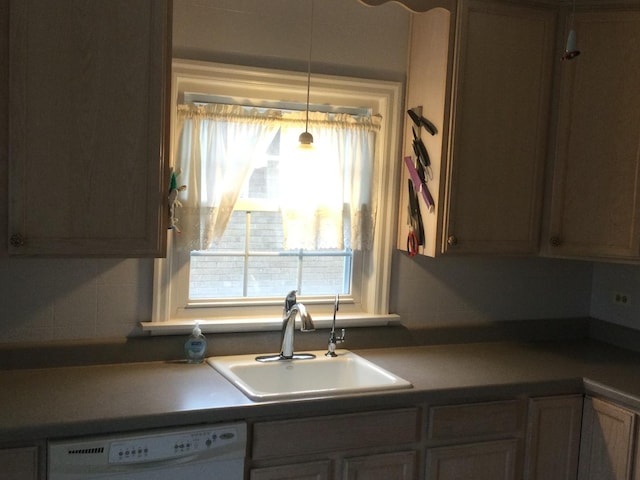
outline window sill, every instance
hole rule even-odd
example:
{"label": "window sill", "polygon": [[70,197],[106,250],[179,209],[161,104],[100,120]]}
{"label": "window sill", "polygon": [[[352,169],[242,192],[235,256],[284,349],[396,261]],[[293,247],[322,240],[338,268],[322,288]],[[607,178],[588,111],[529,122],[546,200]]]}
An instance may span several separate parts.
{"label": "window sill", "polygon": [[[195,321],[198,321],[203,333],[233,333],[267,331],[279,331],[282,327],[282,319],[278,317],[256,317],[252,318],[208,319],[182,320],[173,320],[162,322],[140,322],[142,330],[152,335],[180,335],[190,333],[193,328]],[[398,324],[400,320],[400,316],[396,314],[363,314],[354,313],[340,316],[336,324],[336,328],[383,326]],[[332,324],[332,317],[319,315],[313,319],[316,329],[330,329]]]}

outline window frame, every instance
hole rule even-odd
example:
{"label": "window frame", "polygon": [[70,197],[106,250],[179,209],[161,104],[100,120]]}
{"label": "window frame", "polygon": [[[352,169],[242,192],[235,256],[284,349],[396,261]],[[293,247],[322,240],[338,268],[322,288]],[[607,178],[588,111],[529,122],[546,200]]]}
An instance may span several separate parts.
{"label": "window frame", "polygon": [[[397,315],[390,315],[388,311],[392,251],[395,247],[399,171],[401,162],[400,145],[402,118],[402,84],[398,82],[326,75],[311,74],[311,103],[333,105],[358,101],[358,107],[369,108],[385,120],[377,137],[375,175],[378,179],[377,214],[373,249],[363,255],[360,279],[352,279],[353,297],[341,299],[340,315],[344,326],[357,325],[384,324],[398,320]],[[172,271],[173,256],[172,237],[175,233],[169,229],[167,257],[156,259],[154,265],[153,310],[151,322],[142,322],[143,330],[156,334],[184,333],[198,319],[204,331],[254,331],[279,329],[281,325],[281,313],[283,298],[289,292],[283,292],[282,299],[258,299],[254,302],[244,300],[241,306],[232,302],[218,301],[213,309],[195,305],[183,306],[180,298],[184,298],[184,273]],[[177,142],[175,125],[176,105],[183,101],[183,92],[206,94],[279,102],[306,103],[307,87],[307,74],[303,73],[178,59],[174,59],[172,67],[170,150],[170,165],[174,164],[174,153]],[[317,327],[330,320],[333,301],[323,297],[300,297],[312,313]],[[186,285],[188,299],[188,277]]]}

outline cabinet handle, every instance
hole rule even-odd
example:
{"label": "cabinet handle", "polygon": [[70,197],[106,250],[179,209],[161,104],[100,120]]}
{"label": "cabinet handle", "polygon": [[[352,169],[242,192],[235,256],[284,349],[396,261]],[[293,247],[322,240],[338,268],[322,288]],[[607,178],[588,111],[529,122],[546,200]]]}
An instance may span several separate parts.
{"label": "cabinet handle", "polygon": [[447,244],[450,246],[457,246],[458,242],[458,240],[456,236],[452,235],[450,236],[449,236],[447,240]]}
{"label": "cabinet handle", "polygon": [[549,242],[552,247],[558,247],[562,245],[562,238],[559,236],[551,236]]}
{"label": "cabinet handle", "polygon": [[21,234],[13,234],[10,238],[10,245],[14,247],[21,247],[25,245],[26,241],[25,237]]}

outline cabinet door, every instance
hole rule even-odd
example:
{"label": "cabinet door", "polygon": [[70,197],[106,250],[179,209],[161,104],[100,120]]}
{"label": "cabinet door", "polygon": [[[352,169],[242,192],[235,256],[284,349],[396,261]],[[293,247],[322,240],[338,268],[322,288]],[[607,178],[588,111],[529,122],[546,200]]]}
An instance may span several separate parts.
{"label": "cabinet door", "polygon": [[640,251],[640,135],[640,96],[637,89],[640,84],[640,50],[634,47],[640,44],[640,11],[627,12],[599,12],[577,13],[575,19],[578,47],[582,53],[573,60],[561,62],[562,77],[559,101],[560,105],[552,199],[551,225],[545,248],[551,255],[596,258],[637,259]]}
{"label": "cabinet door", "polygon": [[3,480],[38,480],[38,451],[37,447],[26,447],[24,448],[0,449],[0,477]]}
{"label": "cabinet door", "polygon": [[582,431],[578,476],[579,480],[629,480],[631,474],[632,442],[635,419],[633,413],[610,403],[598,399],[586,398],[584,404]]}
{"label": "cabinet door", "polygon": [[[426,184],[435,202],[433,212],[429,210],[421,195],[417,196],[424,226],[425,238],[420,253],[429,256],[435,256],[441,252],[440,224],[445,211],[443,203],[444,195],[444,171],[449,128],[448,123],[448,111],[450,103],[450,73],[453,55],[453,33],[455,29],[455,14],[440,7],[424,13],[412,15],[406,91],[406,107],[412,109],[421,106],[423,116],[431,121],[439,131],[433,136],[422,131],[421,137],[430,158],[432,178],[426,178]],[[397,246],[401,249],[406,249],[409,230],[409,195],[407,183],[410,177],[407,169],[403,164],[399,212],[398,237]],[[404,155],[414,158],[412,122],[406,116],[403,146]]]}
{"label": "cabinet door", "polygon": [[458,20],[458,46],[452,114],[451,148],[448,155],[448,210],[444,250],[453,253],[534,253],[538,251],[541,208],[543,191],[543,172],[546,155],[556,17],[552,10],[496,2],[471,0],[463,3]]}
{"label": "cabinet door", "polygon": [[399,452],[350,458],[345,459],[342,480],[411,480],[415,479],[416,452],[412,451],[406,452]]}
{"label": "cabinet door", "polygon": [[330,480],[330,460],[322,461],[280,466],[257,468],[252,469],[250,473],[250,480]]}
{"label": "cabinet door", "polygon": [[515,468],[517,444],[517,439],[478,443],[447,447],[431,448],[427,450],[427,480],[513,480],[515,476]]}
{"label": "cabinet door", "polygon": [[529,403],[524,480],[576,480],[577,471],[583,400],[582,394],[567,396],[536,398],[530,400]]}
{"label": "cabinet door", "polygon": [[168,171],[164,162],[170,67],[170,0],[58,0],[12,0],[10,4],[9,205],[9,253],[14,255],[125,256],[162,256],[166,248]]}

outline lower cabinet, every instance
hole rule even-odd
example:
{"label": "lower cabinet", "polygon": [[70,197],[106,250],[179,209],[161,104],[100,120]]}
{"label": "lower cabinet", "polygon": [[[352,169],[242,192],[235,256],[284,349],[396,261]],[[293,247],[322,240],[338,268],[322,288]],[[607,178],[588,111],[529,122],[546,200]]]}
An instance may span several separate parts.
{"label": "lower cabinet", "polygon": [[419,408],[407,408],[370,412],[259,422],[253,425],[253,437],[251,448],[250,480],[417,480],[420,433],[423,429]]}
{"label": "lower cabinet", "polygon": [[[635,413],[612,403],[595,398],[586,397],[584,404],[578,475],[578,480],[628,480],[632,478],[632,460],[634,451]],[[640,470],[640,465],[636,465],[636,470]]]}
{"label": "lower cabinet", "polygon": [[526,412],[526,402],[519,400],[509,400],[492,402],[447,406],[434,406],[429,409],[427,435],[426,480],[514,480],[521,477],[517,474],[522,464],[522,440],[524,435]]}
{"label": "lower cabinet", "polygon": [[416,478],[415,474],[416,456],[416,451],[406,451],[404,452],[395,452],[386,454],[370,455],[361,457],[345,458],[343,461],[342,478],[345,480],[387,480],[391,479],[398,480],[408,480]]}
{"label": "lower cabinet", "polygon": [[517,439],[489,442],[484,442],[468,444],[457,446],[433,448],[428,450],[427,480],[514,480],[516,469]]}
{"label": "lower cabinet", "polygon": [[38,447],[31,447],[0,449],[0,479],[5,480],[39,480],[39,466]]}
{"label": "lower cabinet", "polygon": [[524,474],[524,480],[576,480],[580,443],[583,402],[583,394],[546,397],[529,399]]}
{"label": "lower cabinet", "polygon": [[[250,480],[329,480],[335,478],[346,480],[411,480],[417,478],[415,473],[416,451],[409,451],[353,457],[349,457],[335,461],[329,460],[251,469]],[[333,477],[334,463],[338,464],[337,477]]]}

